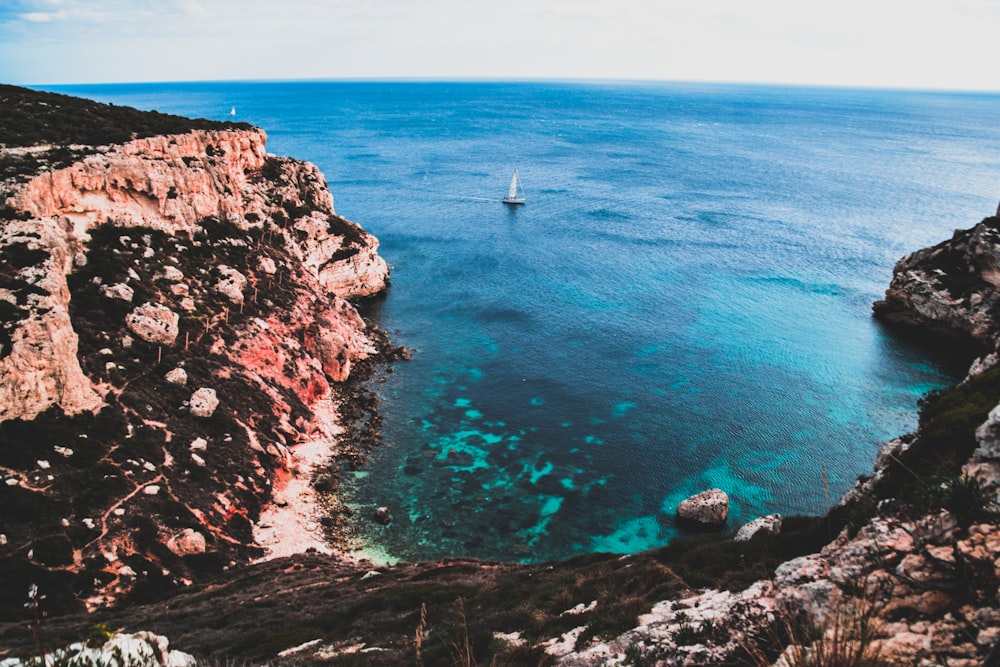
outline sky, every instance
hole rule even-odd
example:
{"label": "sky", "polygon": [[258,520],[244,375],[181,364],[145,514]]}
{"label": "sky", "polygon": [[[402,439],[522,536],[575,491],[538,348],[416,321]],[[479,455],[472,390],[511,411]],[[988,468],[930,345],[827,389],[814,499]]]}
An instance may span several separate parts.
{"label": "sky", "polygon": [[265,79],[551,79],[734,82],[989,91],[1000,92],[1000,0],[611,0],[228,0],[0,0],[0,82],[28,85],[84,83]]}

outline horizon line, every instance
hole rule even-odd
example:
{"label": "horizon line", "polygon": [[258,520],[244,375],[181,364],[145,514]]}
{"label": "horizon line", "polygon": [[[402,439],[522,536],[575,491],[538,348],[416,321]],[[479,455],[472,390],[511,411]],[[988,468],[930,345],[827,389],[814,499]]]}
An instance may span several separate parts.
{"label": "horizon line", "polygon": [[171,79],[144,81],[107,81],[9,84],[31,88],[145,85],[208,84],[269,84],[292,83],[402,83],[535,84],[598,85],[669,86],[701,86],[811,89],[934,93],[984,95],[991,96],[1000,95],[1000,89],[899,86],[867,84],[810,83],[806,82],[674,79],[575,77],[465,77],[386,76],[382,77],[332,77],[201,79]]}

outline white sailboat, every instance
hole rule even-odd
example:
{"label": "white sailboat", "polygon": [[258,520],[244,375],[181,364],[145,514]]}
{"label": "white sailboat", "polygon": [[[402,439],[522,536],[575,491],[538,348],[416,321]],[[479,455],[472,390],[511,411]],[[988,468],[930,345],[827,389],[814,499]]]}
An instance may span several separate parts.
{"label": "white sailboat", "polygon": [[229,114],[231,116],[236,116],[236,111],[235,106],[233,106],[230,111]]}
{"label": "white sailboat", "polygon": [[525,204],[525,199],[523,191],[521,187],[517,169],[515,169],[512,175],[507,195],[502,199],[503,203],[513,205],[521,205]]}

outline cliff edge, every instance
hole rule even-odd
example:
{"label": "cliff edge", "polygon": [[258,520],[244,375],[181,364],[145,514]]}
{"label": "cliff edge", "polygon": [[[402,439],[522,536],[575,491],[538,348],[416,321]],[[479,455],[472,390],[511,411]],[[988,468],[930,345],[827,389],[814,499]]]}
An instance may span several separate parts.
{"label": "cliff edge", "polygon": [[[266,153],[266,134],[257,128],[224,128],[154,136],[106,146],[85,146],[67,166],[50,166],[4,179],[0,241],[0,498],[5,513],[0,535],[0,580],[9,591],[33,581],[44,587],[55,609],[93,608],[124,599],[147,599],[267,554],[285,536],[260,523],[279,501],[290,515],[307,516],[316,549],[334,550],[321,532],[318,494],[308,484],[313,476],[336,475],[337,459],[362,456],[363,445],[347,437],[340,416],[347,382],[357,366],[392,354],[384,335],[361,317],[351,300],[384,291],[389,273],[374,237],[335,213],[331,194],[316,166]],[[5,159],[45,148],[3,147]],[[292,498],[281,493],[298,477],[306,482]]]}

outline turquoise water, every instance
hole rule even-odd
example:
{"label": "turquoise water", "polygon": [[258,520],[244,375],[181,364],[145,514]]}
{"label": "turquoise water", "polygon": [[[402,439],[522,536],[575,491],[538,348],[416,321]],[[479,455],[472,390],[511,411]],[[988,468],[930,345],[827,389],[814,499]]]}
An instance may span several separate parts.
{"label": "turquoise water", "polygon": [[[712,485],[732,496],[731,528],[762,513],[820,513],[871,466],[879,442],[914,429],[918,397],[954,380],[956,370],[886,333],[870,317],[870,304],[885,291],[896,259],[993,214],[1000,187],[1000,96],[731,86],[303,82],[90,86],[59,89],[114,103],[222,119],[233,105],[238,117],[268,130],[270,151],[313,161],[326,173],[339,212],[377,234],[394,274],[390,293],[371,307],[375,318],[416,355],[376,385],[382,399],[384,444],[361,472],[347,475],[342,488],[357,510],[359,536],[396,557],[414,560],[452,556],[544,560],[590,551],[629,552],[666,543],[677,532],[672,515],[679,500]],[[522,176],[528,204],[511,210],[499,203],[515,166]],[[388,505],[395,520],[384,528],[366,520],[374,506]]]}

